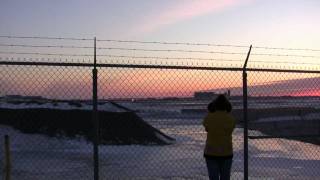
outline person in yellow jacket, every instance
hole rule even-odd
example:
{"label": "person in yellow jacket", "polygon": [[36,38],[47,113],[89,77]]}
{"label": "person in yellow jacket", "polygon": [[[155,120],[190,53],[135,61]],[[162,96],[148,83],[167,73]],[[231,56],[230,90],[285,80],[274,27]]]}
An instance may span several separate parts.
{"label": "person in yellow jacket", "polygon": [[229,180],[230,178],[232,162],[233,155],[232,138],[232,133],[235,127],[235,119],[230,113],[232,109],[232,105],[224,95],[220,95],[208,105],[208,113],[204,119],[203,124],[207,133],[206,145],[204,151],[204,157],[206,161],[209,176],[210,180]]}

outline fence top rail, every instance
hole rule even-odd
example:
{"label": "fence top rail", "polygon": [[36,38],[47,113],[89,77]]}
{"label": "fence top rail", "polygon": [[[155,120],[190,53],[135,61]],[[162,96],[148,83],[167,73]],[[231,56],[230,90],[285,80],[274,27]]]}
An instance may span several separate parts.
{"label": "fence top rail", "polygon": [[[96,67],[102,67],[123,68],[130,68],[151,69],[164,69],[197,70],[210,70],[231,71],[243,71],[243,67],[218,67],[198,66],[166,65],[153,65],[125,64],[114,64],[102,63],[98,63],[97,62]],[[4,61],[0,61],[0,65],[19,66],[42,66],[73,67],[94,67],[94,63],[75,63],[53,62],[34,62]],[[259,72],[275,72],[296,73],[307,73],[316,74],[320,73],[320,70],[304,70],[282,69],[260,68],[247,68],[246,71]]]}

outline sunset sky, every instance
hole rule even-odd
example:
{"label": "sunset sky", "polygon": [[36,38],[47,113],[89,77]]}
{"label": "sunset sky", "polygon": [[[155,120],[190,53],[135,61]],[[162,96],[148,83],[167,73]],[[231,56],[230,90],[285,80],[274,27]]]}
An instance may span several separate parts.
{"label": "sunset sky", "polygon": [[[184,0],[110,0],[106,1],[100,0],[91,1],[87,0],[27,0],[0,0],[0,35],[27,36],[41,36],[87,38],[127,40],[152,41],[183,42],[222,44],[263,46],[272,47],[299,48],[320,50],[320,1],[316,0]],[[320,51],[293,51],[273,50],[253,49],[253,55],[250,59],[255,66],[271,66],[278,65],[284,67],[292,65],[301,69],[318,69],[320,62]],[[145,54],[111,51],[112,54],[120,55],[175,56],[190,57],[190,53],[180,54]],[[192,56],[203,58],[245,59],[245,55],[231,56],[221,56],[209,54],[197,54]],[[255,56],[254,53],[289,54],[314,57]],[[248,48],[240,49],[223,49],[223,51],[247,53]],[[0,38],[1,43],[17,44],[17,42],[12,42]],[[220,49],[210,49],[206,47],[200,50],[222,51]],[[170,48],[181,49],[189,47],[159,47],[166,49]],[[145,81],[142,76],[136,78],[140,83]],[[278,79],[270,78],[263,78],[261,82]],[[199,86],[200,89],[206,88],[213,89],[218,87]],[[0,51],[13,51],[1,46]],[[240,83],[229,83],[230,86],[238,86]],[[3,59],[12,56],[0,54]],[[130,92],[139,90],[127,87]],[[288,79],[296,79],[292,76],[287,76]],[[267,61],[268,63],[254,62],[256,61]],[[117,71],[112,76],[116,79]],[[101,42],[101,46],[109,46]],[[164,88],[162,92],[170,91]],[[163,94],[170,95],[171,91]],[[227,62],[229,66],[234,62]],[[37,49],[37,51],[43,52],[44,50]],[[119,89],[124,88],[118,84]],[[197,78],[192,80],[197,83]],[[34,44],[39,42],[30,41]],[[152,49],[157,47],[146,47]],[[296,64],[301,62],[307,64]],[[278,62],[288,62],[282,64]],[[133,73],[128,71],[125,73]],[[170,88],[174,91],[174,87]]]}
{"label": "sunset sky", "polygon": [[27,0],[1,0],[0,5],[0,21],[1,25],[0,34],[5,35],[21,35],[28,36],[32,35],[47,36],[78,37],[91,37],[95,36],[99,38],[153,40],[188,42],[205,42],[250,45],[248,44],[287,47],[297,47],[320,48],[320,38],[318,34],[320,30],[320,1],[316,0],[232,0],[164,0],[159,1],[153,0],[140,0],[136,1],[128,0],[97,0],[93,1],[87,0]]}

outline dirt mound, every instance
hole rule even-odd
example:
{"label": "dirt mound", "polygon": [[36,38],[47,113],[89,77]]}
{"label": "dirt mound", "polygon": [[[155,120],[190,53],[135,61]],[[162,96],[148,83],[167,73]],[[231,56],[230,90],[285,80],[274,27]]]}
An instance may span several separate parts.
{"label": "dirt mound", "polygon": [[[88,110],[67,110],[42,108],[24,109],[12,109],[0,108],[0,124],[9,125],[19,130],[24,133],[39,134],[43,134],[54,137],[69,137],[74,138],[79,137],[85,137],[88,141],[93,141],[93,132],[92,111]],[[166,135],[143,120],[133,112],[117,112],[99,111],[98,115],[100,123],[100,144],[127,145],[132,144],[153,145],[162,145],[171,144],[174,140],[174,139]]]}

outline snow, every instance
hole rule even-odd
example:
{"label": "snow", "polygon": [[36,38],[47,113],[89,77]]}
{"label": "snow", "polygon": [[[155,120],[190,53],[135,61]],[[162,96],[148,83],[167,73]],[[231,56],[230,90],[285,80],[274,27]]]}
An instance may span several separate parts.
{"label": "snow", "polygon": [[[169,113],[179,113],[182,106],[175,108],[161,108],[156,105],[131,103],[121,103],[130,109],[145,113],[149,113],[148,118],[142,117],[165,134],[177,139],[172,145],[160,146],[153,145],[149,146],[135,145],[117,146],[113,145],[99,146],[100,174],[101,179],[171,179],[175,180],[190,179],[207,179],[207,171],[203,155],[203,150],[205,143],[206,133],[201,125],[201,119],[184,119]],[[7,126],[0,125],[0,139],[7,133],[11,138],[12,164],[12,179],[25,180],[55,180],[66,179],[70,180],[93,179],[93,145],[79,137],[76,139],[52,138],[41,135],[24,134]],[[293,140],[281,139],[269,139],[253,140],[249,139],[249,173],[250,179],[320,179],[320,146]],[[231,179],[243,179],[243,130],[237,127],[233,134],[234,155]],[[54,107],[53,103],[35,104],[12,104],[0,101],[0,107],[14,109],[31,108],[73,109],[92,110],[92,105],[82,104],[80,108],[65,102],[60,102]],[[305,119],[310,120],[320,117],[318,113],[310,113],[302,117],[298,116],[273,117],[260,119],[259,121],[276,121]],[[125,110],[108,103],[99,106],[99,110],[120,112]],[[0,160],[4,159],[4,148],[0,146]],[[152,113],[164,114],[158,118],[151,118]],[[250,134],[263,134],[258,131],[251,131]],[[3,162],[0,162],[0,169],[3,169]]]}
{"label": "snow", "polygon": [[[100,173],[101,179],[152,179],[156,178],[161,179],[207,179],[207,172],[204,160],[202,156],[206,133],[200,125],[184,126],[179,125],[174,128],[165,128],[160,130],[177,139],[175,144],[166,146],[144,146],[138,145],[116,146],[100,146]],[[21,133],[9,127],[4,126],[0,126],[0,136],[7,134],[10,136],[11,142],[13,173],[13,179],[22,179],[26,180],[37,179],[92,179],[93,166],[92,153],[92,145],[81,139],[77,140],[50,138],[40,135],[31,135]],[[318,179],[320,176],[320,147],[315,145],[291,140],[277,139],[269,139],[265,140],[250,140],[249,147],[249,167],[251,179],[296,179]],[[243,179],[243,133],[242,129],[237,128],[233,134],[234,150],[234,161],[232,171],[232,179]],[[3,157],[3,147],[0,152]]]}

